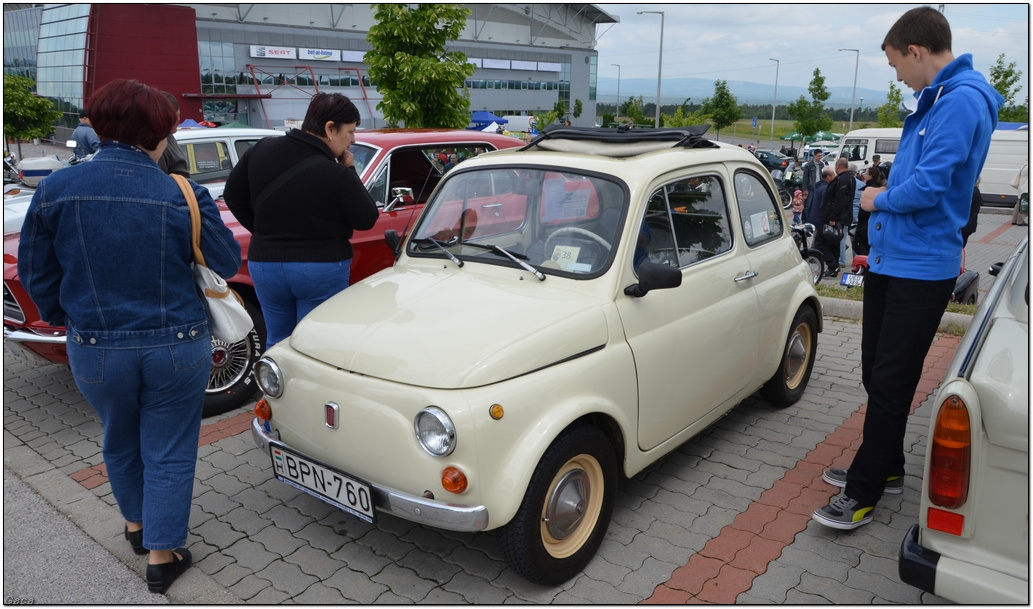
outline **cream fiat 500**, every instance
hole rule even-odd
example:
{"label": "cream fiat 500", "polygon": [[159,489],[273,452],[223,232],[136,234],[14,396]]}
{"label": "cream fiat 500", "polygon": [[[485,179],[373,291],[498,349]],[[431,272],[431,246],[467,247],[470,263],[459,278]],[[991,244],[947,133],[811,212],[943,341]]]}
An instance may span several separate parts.
{"label": "cream fiat 500", "polygon": [[549,130],[524,148],[488,153],[462,163],[446,175],[406,237],[387,235],[398,254],[397,264],[347,288],[305,317],[289,339],[271,348],[255,367],[263,394],[252,429],[256,444],[268,449],[275,477],[369,522],[386,513],[433,527],[461,531],[498,530],[502,553],[513,571],[537,583],[558,584],[580,572],[598,549],[610,521],[619,476],[631,476],[703,430],[757,390],[776,408],[798,401],[809,380],[822,321],[821,306],[808,269],[788,231],[774,183],[765,168],[744,149],[704,139],[704,130],[628,130],[562,128]]}

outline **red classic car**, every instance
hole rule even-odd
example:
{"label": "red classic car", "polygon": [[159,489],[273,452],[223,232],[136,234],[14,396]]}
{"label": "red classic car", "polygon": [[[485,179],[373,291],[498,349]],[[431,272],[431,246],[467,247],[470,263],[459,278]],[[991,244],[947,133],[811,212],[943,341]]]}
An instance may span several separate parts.
{"label": "red classic car", "polygon": [[[372,230],[356,232],[352,240],[354,256],[351,268],[351,283],[357,282],[394,263],[395,255],[384,239],[385,230],[394,230],[403,236],[411,226],[444,173],[457,163],[485,152],[523,145],[521,141],[511,137],[476,131],[428,130],[362,130],[357,133],[357,141],[352,150],[356,159],[356,169],[381,209],[380,219]],[[255,322],[255,328],[249,337],[234,345],[212,339],[212,369],[204,407],[204,416],[219,414],[244,404],[257,389],[251,368],[263,352],[265,337],[264,319],[248,273],[247,250],[251,235],[236,220],[221,200],[222,186],[230,163],[263,136],[275,136],[279,133],[250,130],[247,138],[233,129],[208,129],[176,135],[191,164],[193,177],[203,179],[217,200],[224,221],[241,244],[243,263],[238,274],[226,280],[242,297]],[[17,277],[18,231],[4,234],[4,350],[6,355],[39,364],[51,362],[67,364],[64,327],[50,327],[41,318]],[[215,173],[208,171],[212,166],[221,170]]]}

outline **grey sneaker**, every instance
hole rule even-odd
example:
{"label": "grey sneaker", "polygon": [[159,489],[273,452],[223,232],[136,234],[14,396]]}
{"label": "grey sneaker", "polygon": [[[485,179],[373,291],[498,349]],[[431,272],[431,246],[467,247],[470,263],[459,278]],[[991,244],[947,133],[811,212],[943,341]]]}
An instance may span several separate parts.
{"label": "grey sneaker", "polygon": [[831,500],[830,504],[813,512],[812,517],[818,523],[829,527],[844,530],[852,530],[872,521],[874,506],[862,507],[858,506],[858,502],[841,494]]}
{"label": "grey sneaker", "polygon": [[[823,471],[822,477],[824,481],[836,487],[845,488],[847,483],[847,469],[830,468]],[[889,476],[884,489],[884,494],[902,494],[904,486],[904,480],[903,476]]]}

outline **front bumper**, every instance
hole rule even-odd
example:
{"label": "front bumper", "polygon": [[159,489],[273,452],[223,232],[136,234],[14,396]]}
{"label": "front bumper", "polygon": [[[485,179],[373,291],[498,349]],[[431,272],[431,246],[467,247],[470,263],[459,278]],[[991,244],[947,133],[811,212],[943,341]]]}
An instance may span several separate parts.
{"label": "front bumper", "polygon": [[67,364],[66,338],[63,332],[52,335],[43,335],[28,331],[10,328],[5,325],[3,333],[4,347],[5,352],[17,358],[34,365],[41,365],[54,363]]}
{"label": "front bumper", "polygon": [[[487,506],[471,506],[440,502],[430,499],[405,493],[382,485],[371,483],[374,507],[380,511],[421,524],[452,531],[473,532],[482,531],[488,526],[489,518]],[[298,452],[279,439],[277,431],[266,431],[261,419],[255,418],[251,427],[253,439],[256,445],[264,451],[268,452],[270,441],[275,441],[285,445],[293,451]]]}

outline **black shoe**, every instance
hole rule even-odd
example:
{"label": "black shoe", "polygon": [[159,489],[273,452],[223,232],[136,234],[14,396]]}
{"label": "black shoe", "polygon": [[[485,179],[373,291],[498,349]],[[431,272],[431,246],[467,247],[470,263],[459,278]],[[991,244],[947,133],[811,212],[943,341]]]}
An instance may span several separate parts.
{"label": "black shoe", "polygon": [[835,268],[831,268],[826,271],[823,275],[823,277],[834,278],[838,276],[839,272],[839,267]]}
{"label": "black shoe", "polygon": [[172,562],[160,564],[148,564],[146,576],[149,592],[164,594],[178,576],[184,572],[191,566],[192,558],[188,550],[184,548],[173,549],[174,555]]}
{"label": "black shoe", "polygon": [[128,531],[127,526],[124,531],[124,536],[131,546],[135,554],[140,555],[148,554],[150,552],[142,546],[143,539],[143,529],[133,532]]}

